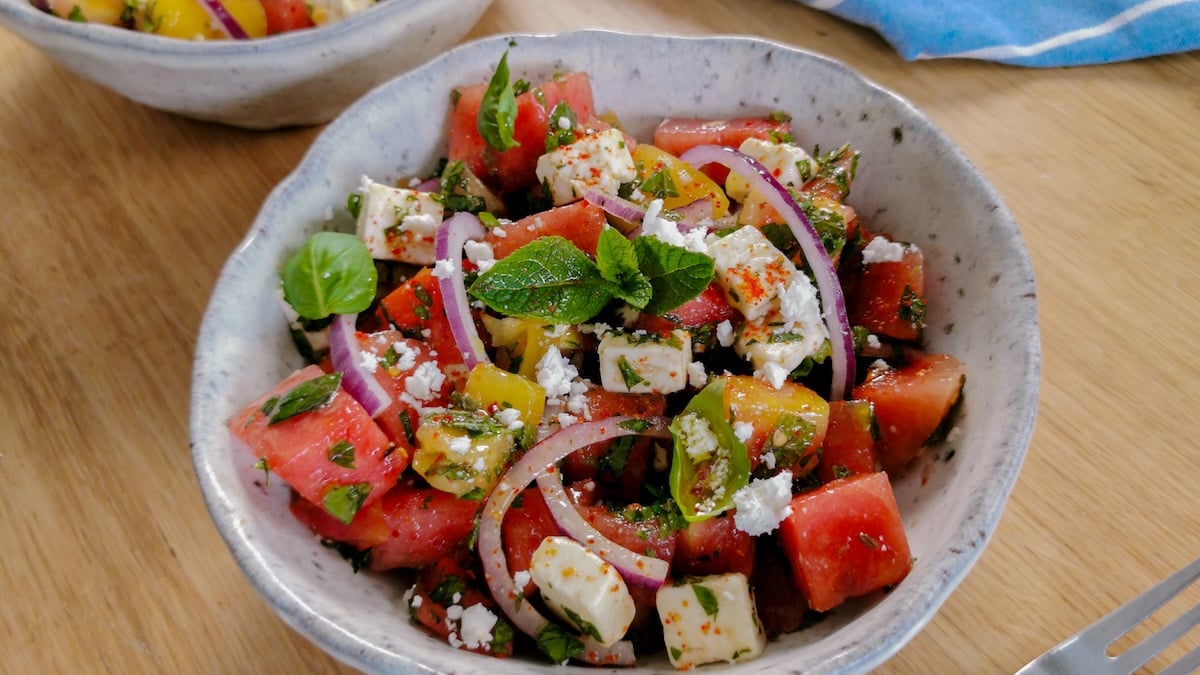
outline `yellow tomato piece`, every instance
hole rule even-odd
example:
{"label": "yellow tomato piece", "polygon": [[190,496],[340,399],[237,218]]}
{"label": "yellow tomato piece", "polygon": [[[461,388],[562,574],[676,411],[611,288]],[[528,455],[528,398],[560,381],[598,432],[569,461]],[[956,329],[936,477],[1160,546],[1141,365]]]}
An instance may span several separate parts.
{"label": "yellow tomato piece", "polygon": [[[656,181],[652,176],[665,169],[673,185],[676,196],[663,196],[663,207],[668,210],[678,208],[702,198],[710,198],[713,203],[713,218],[722,217],[728,213],[729,201],[722,188],[701,171],[692,167],[675,156],[649,144],[640,144],[631,152],[639,171],[639,178],[644,181],[649,178],[652,184]],[[647,193],[644,187],[643,192],[646,202],[656,197]]]}
{"label": "yellow tomato piece", "polygon": [[511,317],[495,318],[484,314],[483,323],[491,338],[492,345],[497,347],[497,362],[502,367],[536,382],[536,366],[552,345],[557,347],[561,353],[567,354],[579,348],[583,342],[577,326],[559,325],[547,326],[544,322]]}
{"label": "yellow tomato piece", "polygon": [[[413,456],[411,467],[433,487],[460,497],[476,490],[484,496],[500,479],[512,455],[515,445],[513,433],[498,426],[496,422],[482,413],[473,414],[459,411],[422,419],[416,431],[417,449]],[[474,421],[476,426],[480,423],[496,427],[487,432],[473,432],[455,419],[455,414]]]}
{"label": "yellow tomato piece", "polygon": [[508,372],[490,363],[481,363],[474,368],[469,375],[463,391],[466,397],[485,410],[489,410],[494,405],[502,409],[511,408],[519,412],[518,418],[523,425],[521,430],[511,429],[519,436],[532,440],[544,412],[546,393],[544,388],[528,378],[518,374]]}
{"label": "yellow tomato piece", "polygon": [[[224,39],[228,37],[219,24],[199,0],[149,0],[141,11],[135,12],[135,27],[140,30],[170,37],[195,40],[205,40]],[[259,0],[221,0],[224,7],[251,38],[264,37],[267,31],[265,10]]]}
{"label": "yellow tomato piece", "polygon": [[49,10],[55,15],[65,19],[110,25],[118,25],[121,21],[121,17],[126,5],[124,0],[49,0]]}
{"label": "yellow tomato piece", "polygon": [[779,390],[753,376],[736,375],[727,377],[724,395],[726,406],[735,422],[751,424],[753,432],[745,442],[751,457],[760,460],[767,452],[774,454],[775,472],[784,469],[792,471],[794,477],[803,476],[815,469],[820,459],[819,449],[824,442],[829,420],[829,404],[817,394],[801,384],[786,380]]}

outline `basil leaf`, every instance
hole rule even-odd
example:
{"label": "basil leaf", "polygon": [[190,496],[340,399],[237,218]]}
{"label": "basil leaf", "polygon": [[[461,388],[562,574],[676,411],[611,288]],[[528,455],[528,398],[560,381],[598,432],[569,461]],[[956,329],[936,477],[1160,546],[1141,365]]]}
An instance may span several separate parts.
{"label": "basil leaf", "polygon": [[371,487],[369,483],[364,482],[352,484],[336,486],[328,490],[321,501],[327,513],[348,525],[353,521],[354,517],[361,508],[370,491]]}
{"label": "basil leaf", "polygon": [[339,387],[342,377],[341,373],[330,373],[307,380],[296,385],[286,393],[269,401],[271,410],[261,410],[269,416],[268,425],[273,425],[307,412],[315,410],[329,403]]}
{"label": "basil leaf", "polygon": [[568,632],[559,625],[553,622],[548,622],[538,633],[535,638],[538,647],[554,664],[564,664],[572,657],[583,653],[584,647],[581,640]]}
{"label": "basil leaf", "polygon": [[345,468],[354,470],[355,466],[355,446],[345,439],[340,439],[328,448],[327,455],[328,459],[333,463]]}
{"label": "basil leaf", "polygon": [[673,419],[670,428],[674,442],[673,458],[669,479],[670,490],[684,518],[690,522],[702,521],[728,510],[733,504],[732,496],[749,482],[750,464],[747,449],[737,437],[727,417],[728,413],[724,400],[725,379],[715,379],[694,396],[680,414]]}
{"label": "basil leaf", "polygon": [[555,323],[581,324],[598,314],[613,298],[614,285],[602,276],[596,264],[581,250],[562,236],[546,236],[533,241],[500,260],[471,284],[468,293],[495,311],[514,317],[535,319]]}
{"label": "basil leaf", "polygon": [[604,227],[598,240],[596,261],[600,274],[615,285],[614,292],[616,296],[634,308],[641,309],[651,300],[653,291],[650,281],[641,273],[634,244],[614,228]]}
{"label": "basil leaf", "polygon": [[514,139],[514,132],[517,108],[514,90],[510,80],[506,50],[499,62],[486,90],[477,115],[477,129],[488,146],[497,151],[505,151],[521,144]]}
{"label": "basil leaf", "polygon": [[312,320],[320,320],[334,314],[355,314],[368,308],[376,294],[377,272],[369,250],[355,235],[335,232],[320,232],[311,236],[285,264],[281,274],[285,299],[301,317]]}
{"label": "basil leaf", "polygon": [[706,615],[715,617],[719,609],[719,602],[716,596],[711,589],[698,583],[695,583],[691,585],[698,600]]}
{"label": "basil leaf", "polygon": [[642,309],[650,314],[661,315],[696,297],[708,287],[716,273],[713,261],[708,255],[665,243],[656,237],[639,237],[633,241],[640,270],[652,288],[652,298]]}

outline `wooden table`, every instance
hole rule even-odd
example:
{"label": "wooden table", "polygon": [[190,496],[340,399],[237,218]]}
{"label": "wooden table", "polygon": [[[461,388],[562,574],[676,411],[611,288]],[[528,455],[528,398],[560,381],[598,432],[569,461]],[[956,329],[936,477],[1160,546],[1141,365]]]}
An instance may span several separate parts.
{"label": "wooden table", "polygon": [[[66,72],[9,33],[0,33],[0,302],[0,672],[345,672],[342,667],[284,625],[245,581],[208,518],[188,459],[187,424],[191,355],[199,321],[218,271],[270,190],[297,162],[320,129],[248,132],[182,119],[141,107]],[[904,62],[876,34],[786,0],[620,0],[613,2],[498,0],[470,36],[592,27],[687,34],[749,33],[828,53],[911,100],[949,133],[998,188],[1020,222],[1038,277],[1044,359],[1041,405],[1036,433],[1007,512],[980,562],[928,627],[882,669],[884,673],[1008,672],[1200,553],[1200,453],[1195,449],[1200,405],[1200,215],[1200,53],[1101,67],[1034,71],[980,62]]]}

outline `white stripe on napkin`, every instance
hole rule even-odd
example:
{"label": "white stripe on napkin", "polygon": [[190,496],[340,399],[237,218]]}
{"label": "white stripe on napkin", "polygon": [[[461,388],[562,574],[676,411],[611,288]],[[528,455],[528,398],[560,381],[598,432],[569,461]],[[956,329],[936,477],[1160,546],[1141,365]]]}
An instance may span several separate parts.
{"label": "white stripe on napkin", "polygon": [[[1148,0],[1125,10],[1096,26],[1069,31],[1028,46],[1008,45],[981,48],[957,53],[941,55],[917,54],[916,59],[943,58],[972,58],[992,60],[1032,56],[1073,43],[1111,33],[1147,14],[1176,5],[1189,3],[1197,0]],[[836,5],[842,0],[833,0]]]}
{"label": "white stripe on napkin", "polygon": [[812,8],[820,10],[829,10],[834,8],[843,3],[845,0],[814,0],[807,3]]}

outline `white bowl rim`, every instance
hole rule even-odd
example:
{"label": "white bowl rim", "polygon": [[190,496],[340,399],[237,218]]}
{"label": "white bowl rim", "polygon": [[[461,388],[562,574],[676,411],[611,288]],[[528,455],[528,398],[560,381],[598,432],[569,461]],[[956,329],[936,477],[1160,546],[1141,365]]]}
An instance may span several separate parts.
{"label": "white bowl rim", "polygon": [[[953,159],[969,169],[969,183],[989,199],[1001,229],[1015,237],[1015,269],[1027,280],[1019,314],[1028,327],[1019,346],[1025,359],[1012,367],[1019,372],[1018,417],[1012,420],[1016,426],[1006,445],[1012,451],[998,467],[1000,478],[987,480],[974,502],[987,505],[970,520],[979,530],[959,533],[952,552],[937,559],[938,567],[931,573],[945,580],[936,591],[920,597],[919,618],[888,634],[888,641],[854,654],[844,653],[843,672],[865,673],[885,663],[926,626],[965,577],[992,537],[1023,464],[1036,419],[1041,372],[1041,350],[1033,269],[1016,222],[996,189],[981,174],[952,139],[906,99],[832,57],[789,44],[754,36],[721,34],[701,36],[639,33],[599,29],[587,29],[558,33],[505,33],[468,41],[422,65],[377,87],[344,111],[319,134],[294,171],[282,180],[264,202],[264,209],[294,181],[311,158],[334,151],[339,128],[362,109],[370,107],[400,81],[416,77],[452,55],[513,41],[569,40],[586,38],[628,40],[674,40],[682,42],[756,43],[817,61],[861,82],[864,86],[906,108],[913,121],[925,125],[941,137]],[[401,667],[421,672],[436,672],[426,665],[376,649],[350,634],[325,621],[268,570],[261,557],[237,524],[218,516],[229,511],[229,497],[215,478],[194,433],[207,413],[206,405],[197,405],[194,389],[190,418],[191,453],[203,496],[218,530],[253,585],[284,621],[339,660],[367,672]],[[196,367],[203,366],[203,349],[213,337],[209,306],[203,319],[196,347]],[[231,256],[231,260],[253,243],[260,228],[257,218]],[[223,286],[230,266],[228,260],[214,288],[214,296]],[[754,661],[740,665],[753,672]]]}

